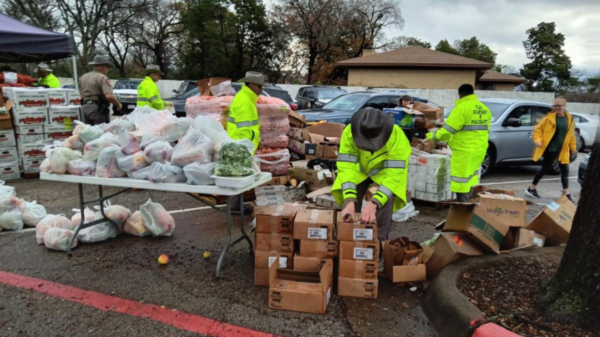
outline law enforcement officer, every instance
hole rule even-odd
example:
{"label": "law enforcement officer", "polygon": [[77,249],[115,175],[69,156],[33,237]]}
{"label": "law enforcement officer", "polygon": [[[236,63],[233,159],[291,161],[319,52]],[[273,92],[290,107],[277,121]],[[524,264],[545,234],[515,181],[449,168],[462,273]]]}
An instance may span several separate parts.
{"label": "law enforcement officer", "polygon": [[111,102],[119,112],[122,108],[121,104],[114,95],[109,79],[106,75],[109,69],[114,66],[109,61],[108,56],[102,55],[95,55],[93,61],[87,64],[94,67],[94,70],[83,75],[79,80],[79,87],[81,98],[82,112],[85,123],[93,125],[110,122],[110,112],[109,108]]}

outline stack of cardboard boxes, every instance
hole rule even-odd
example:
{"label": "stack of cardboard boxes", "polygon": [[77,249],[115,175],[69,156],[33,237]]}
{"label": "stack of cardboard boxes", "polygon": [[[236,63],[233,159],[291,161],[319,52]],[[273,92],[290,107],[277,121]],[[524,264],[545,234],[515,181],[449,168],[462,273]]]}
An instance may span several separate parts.
{"label": "stack of cardboard boxes", "polygon": [[299,182],[304,182],[307,190],[310,192],[314,192],[320,189],[333,185],[335,178],[334,174],[329,168],[316,166],[311,169],[308,167],[308,161],[297,161],[292,163],[292,167],[289,172],[292,178],[297,180]]}
{"label": "stack of cardboard boxes", "polygon": [[264,206],[281,205],[287,202],[292,202],[303,201],[306,196],[305,184],[302,180],[298,185],[298,180],[295,180],[292,185],[290,177],[286,176],[278,177],[264,186],[256,187],[254,190],[256,198],[256,205],[260,207]]}
{"label": "stack of cardboard boxes", "polygon": [[11,180],[20,178],[19,163],[19,159],[16,140],[11,119],[9,114],[1,115],[0,116],[0,180]]}
{"label": "stack of cardboard boxes", "polygon": [[449,200],[453,199],[453,194],[450,189],[450,157],[446,155],[428,154],[418,151],[413,151],[409,160],[409,172],[407,186],[407,190],[411,192],[411,196],[415,199],[436,202]]}
{"label": "stack of cardboard boxes", "polygon": [[296,158],[305,158],[308,160],[318,158],[336,160],[338,155],[341,136],[346,125],[335,123],[319,123],[306,128],[292,125],[288,134],[289,138],[288,148],[293,152],[297,154]]}
{"label": "stack of cardboard boxes", "polygon": [[300,252],[294,258],[294,263],[296,270],[305,271],[313,271],[317,270],[327,261],[333,262],[333,258],[338,256],[338,244],[335,234],[334,211],[330,210],[300,210],[297,214],[294,224],[294,239],[297,240]]}
{"label": "stack of cardboard boxes", "polygon": [[337,223],[339,244],[340,246],[338,282],[338,296],[345,296],[367,298],[377,298],[378,292],[378,277],[380,244],[377,239],[377,224],[364,224],[360,222],[358,213],[352,222],[346,222],[338,212]]}

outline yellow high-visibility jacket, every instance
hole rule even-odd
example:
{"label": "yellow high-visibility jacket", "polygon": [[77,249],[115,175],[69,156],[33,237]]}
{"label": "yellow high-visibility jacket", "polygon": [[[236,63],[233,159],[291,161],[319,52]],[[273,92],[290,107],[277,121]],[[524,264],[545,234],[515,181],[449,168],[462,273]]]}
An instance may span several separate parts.
{"label": "yellow high-visibility jacket", "polygon": [[[533,137],[534,143],[541,142],[543,146],[539,147],[536,147],[533,157],[533,161],[537,161],[541,158],[552,139],[556,130],[556,113],[552,110],[539,122],[534,130]],[[570,151],[576,151],[577,149],[576,137],[574,132],[575,126],[572,115],[568,112],[564,112],[568,119],[568,129],[558,159],[559,162],[563,164],[570,164]]]}
{"label": "yellow high-visibility jacket", "polygon": [[256,105],[258,97],[252,90],[243,84],[241,90],[237,93],[232,102],[230,109],[230,113],[227,125],[227,131],[230,138],[235,139],[249,139],[254,145],[254,151],[256,151],[260,142],[260,124]]}
{"label": "yellow high-visibility jacket", "polygon": [[157,110],[163,110],[165,107],[164,101],[161,99],[159,90],[155,82],[147,75],[139,85],[137,91],[138,91],[137,98],[137,106],[149,106]]}
{"label": "yellow high-visibility jacket", "polygon": [[357,186],[369,178],[379,185],[378,191],[374,194],[373,199],[381,206],[385,205],[389,200],[393,198],[393,212],[406,206],[406,194],[408,170],[408,162],[411,152],[410,144],[403,131],[396,124],[386,145],[381,149],[373,153],[359,149],[354,142],[350,124],[343,131],[337,163],[338,173],[332,189],[332,194],[339,204],[357,200]]}
{"label": "yellow high-visibility jacket", "polygon": [[57,77],[56,77],[51,73],[50,72],[47,76],[38,80],[37,86],[46,86],[49,88],[60,88],[60,83]]}
{"label": "yellow high-visibility jacket", "polygon": [[473,94],[462,98],[455,102],[455,107],[441,129],[428,133],[426,138],[436,141],[449,141],[449,145],[452,151],[451,166],[451,191],[457,193],[469,193],[472,187],[478,184],[479,180],[480,167],[485,157],[488,147],[490,124],[492,115],[489,109]]}

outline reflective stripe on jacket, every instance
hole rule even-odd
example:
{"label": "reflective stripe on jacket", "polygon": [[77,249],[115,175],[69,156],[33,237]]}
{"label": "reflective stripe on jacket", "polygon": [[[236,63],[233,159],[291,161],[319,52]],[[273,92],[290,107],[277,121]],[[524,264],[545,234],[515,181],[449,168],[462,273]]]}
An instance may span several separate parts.
{"label": "reflective stripe on jacket", "polygon": [[60,88],[60,83],[57,77],[56,77],[51,73],[50,72],[47,76],[38,80],[38,86],[46,86],[49,88]]}
{"label": "reflective stripe on jacket", "polygon": [[143,81],[139,85],[137,91],[137,106],[149,106],[157,110],[163,110],[165,106],[163,101],[160,96],[160,93],[156,84],[149,76],[146,76]]}
{"label": "reflective stripe on jacket", "polygon": [[452,151],[451,166],[451,191],[457,193],[468,193],[472,187],[478,184],[481,165],[485,157],[489,143],[489,132],[492,114],[489,109],[473,94],[462,98],[455,102],[455,107],[441,129],[428,133],[427,138],[431,140],[440,141],[447,141]]}
{"label": "reflective stripe on jacket", "polygon": [[342,204],[347,201],[356,200],[357,196],[357,186],[369,177],[380,187],[373,197],[382,207],[392,198],[394,204],[393,208],[394,212],[406,205],[406,193],[408,170],[408,162],[411,152],[410,144],[403,131],[396,124],[386,145],[381,149],[373,153],[359,149],[354,142],[350,124],[343,131],[337,163],[338,173],[332,189],[332,193],[338,203]]}
{"label": "reflective stripe on jacket", "polygon": [[[556,113],[552,111],[539,122],[535,128],[533,135],[533,139],[534,143],[541,142],[543,146],[539,147],[536,147],[533,158],[534,161],[538,161],[543,155],[546,149],[553,137],[556,130]],[[570,164],[570,151],[576,151],[577,147],[575,133],[575,124],[572,115],[567,112],[564,112],[568,119],[568,129],[560,152],[558,157],[558,161],[563,164]]]}
{"label": "reflective stripe on jacket", "polygon": [[241,90],[237,93],[232,102],[227,126],[227,131],[230,138],[235,139],[247,139],[253,142],[254,146],[254,151],[256,151],[260,142],[260,125],[256,105],[258,97],[250,88],[243,84]]}

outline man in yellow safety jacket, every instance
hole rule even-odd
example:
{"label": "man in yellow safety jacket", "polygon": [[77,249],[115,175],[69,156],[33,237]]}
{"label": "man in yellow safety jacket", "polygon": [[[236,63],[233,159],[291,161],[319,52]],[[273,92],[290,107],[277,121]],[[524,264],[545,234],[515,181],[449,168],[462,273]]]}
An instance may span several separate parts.
{"label": "man in yellow safety jacket", "polygon": [[[142,82],[138,85],[137,103],[136,105],[141,107],[148,106],[152,108],[157,110],[161,110],[165,109],[165,102],[161,99],[159,90],[156,84],[164,74],[157,65],[149,65],[146,67],[145,74],[146,76]],[[167,104],[171,104],[168,101]]]}
{"label": "man in yellow safety jacket", "polygon": [[262,91],[262,87],[266,85],[264,81],[264,77],[261,73],[250,71],[246,73],[246,77],[238,81],[244,84],[241,89],[236,95],[230,107],[230,113],[227,126],[227,131],[230,138],[235,139],[249,139],[254,145],[254,151],[256,151],[260,142],[260,124],[256,104],[259,96]]}
{"label": "man in yellow safety jacket", "polygon": [[[338,203],[344,205],[342,216],[347,221],[352,218],[356,211],[361,213],[361,222],[371,223],[376,219],[378,227],[377,239],[381,242],[388,240],[392,219],[392,214],[406,205],[406,197],[408,162],[411,152],[410,144],[401,128],[394,124],[393,117],[373,108],[367,108],[356,112],[351,119],[351,124],[344,129],[341,140],[339,153],[337,161],[338,174],[332,188],[332,193]],[[372,183],[379,185],[378,189],[370,201],[361,212],[363,198]]]}
{"label": "man in yellow safety jacket", "polygon": [[57,77],[52,74],[53,69],[50,69],[48,65],[44,63],[37,64],[36,71],[37,71],[39,78],[37,82],[32,85],[37,86],[48,88],[60,88],[60,83]]}
{"label": "man in yellow safety jacket", "polygon": [[472,188],[479,183],[480,168],[486,154],[488,146],[490,124],[492,115],[489,109],[475,97],[473,86],[469,84],[464,84],[458,89],[459,100],[455,102],[455,107],[441,129],[428,133],[426,138],[433,141],[449,141],[449,146],[452,151],[451,166],[451,191],[456,193],[458,202],[468,202],[471,198]]}

